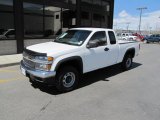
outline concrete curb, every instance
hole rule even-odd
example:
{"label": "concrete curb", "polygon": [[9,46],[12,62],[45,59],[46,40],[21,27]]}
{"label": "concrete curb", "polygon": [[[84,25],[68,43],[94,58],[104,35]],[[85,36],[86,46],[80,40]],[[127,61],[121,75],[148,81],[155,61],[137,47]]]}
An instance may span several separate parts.
{"label": "concrete curb", "polygon": [[0,68],[5,67],[14,66],[15,65],[19,65],[21,60],[22,60],[23,56],[22,58],[22,54],[14,54],[12,55],[4,55],[0,56]]}

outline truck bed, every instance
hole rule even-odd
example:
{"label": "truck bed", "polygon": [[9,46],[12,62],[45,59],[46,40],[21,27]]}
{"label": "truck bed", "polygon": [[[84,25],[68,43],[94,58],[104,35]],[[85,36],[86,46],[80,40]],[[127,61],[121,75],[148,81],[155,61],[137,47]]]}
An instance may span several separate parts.
{"label": "truck bed", "polygon": [[133,43],[137,43],[137,41],[133,41],[123,40],[118,40],[118,43],[121,44]]}
{"label": "truck bed", "polygon": [[139,52],[140,47],[140,43],[136,41],[130,41],[122,40],[118,40],[119,47],[119,51],[118,64],[120,61],[121,63],[123,59],[125,54],[128,49],[135,49],[135,56],[137,56]]}

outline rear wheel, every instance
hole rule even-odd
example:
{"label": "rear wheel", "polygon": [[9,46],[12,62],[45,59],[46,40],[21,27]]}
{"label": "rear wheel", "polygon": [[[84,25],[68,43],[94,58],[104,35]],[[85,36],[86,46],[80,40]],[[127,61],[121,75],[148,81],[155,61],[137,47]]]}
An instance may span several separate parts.
{"label": "rear wheel", "polygon": [[133,38],[130,38],[131,41],[133,41]]}
{"label": "rear wheel", "polygon": [[145,42],[149,44],[150,42],[149,41]]}
{"label": "rear wheel", "polygon": [[63,92],[67,92],[72,90],[75,89],[75,88],[78,84],[79,78],[79,74],[76,68],[75,68],[71,66],[66,66],[62,68],[60,68],[60,71],[59,69],[58,73],[56,77],[56,86],[59,91]]}
{"label": "rear wheel", "polygon": [[132,56],[128,54],[128,55],[125,56],[121,65],[123,70],[128,70],[132,67],[133,61],[133,60]]}
{"label": "rear wheel", "polygon": [[143,40],[144,43],[147,43],[147,40]]}

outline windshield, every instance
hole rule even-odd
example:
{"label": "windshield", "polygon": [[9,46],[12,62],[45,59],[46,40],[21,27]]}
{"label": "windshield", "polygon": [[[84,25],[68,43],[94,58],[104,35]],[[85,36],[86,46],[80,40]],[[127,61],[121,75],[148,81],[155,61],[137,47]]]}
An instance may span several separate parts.
{"label": "windshield", "polygon": [[66,31],[66,32],[62,34],[53,41],[55,42],[62,43],[66,44],[79,46],[82,45],[87,38],[91,32],[92,31],[82,30],[70,30]]}

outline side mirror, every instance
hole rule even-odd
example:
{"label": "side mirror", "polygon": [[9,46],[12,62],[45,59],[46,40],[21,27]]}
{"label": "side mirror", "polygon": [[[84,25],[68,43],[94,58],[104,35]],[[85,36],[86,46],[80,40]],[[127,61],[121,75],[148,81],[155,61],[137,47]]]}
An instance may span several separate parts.
{"label": "side mirror", "polygon": [[99,45],[97,41],[89,41],[87,45],[87,48],[95,48],[99,46],[97,45]]}

